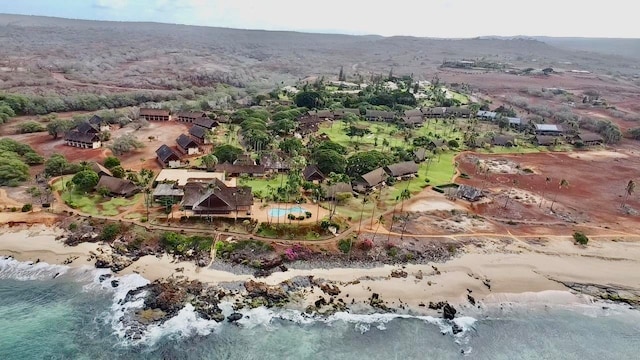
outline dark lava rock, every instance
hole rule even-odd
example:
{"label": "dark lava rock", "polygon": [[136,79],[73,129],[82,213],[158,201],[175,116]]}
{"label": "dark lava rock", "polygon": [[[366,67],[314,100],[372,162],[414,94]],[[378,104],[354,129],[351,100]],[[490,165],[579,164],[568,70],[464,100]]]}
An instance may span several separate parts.
{"label": "dark lava rock", "polygon": [[111,285],[113,288],[117,288],[119,285],[119,280],[115,279],[111,281]]}
{"label": "dark lava rock", "polygon": [[227,321],[230,322],[235,322],[241,319],[244,316],[240,313],[235,312],[233,313],[227,317]]}
{"label": "dark lava rock", "polygon": [[314,304],[316,308],[319,308],[325,305],[327,305],[326,299],[323,297],[321,297],[317,300],[316,300]]}
{"label": "dark lava rock", "polygon": [[253,274],[254,277],[258,278],[263,277],[267,277],[271,275],[273,273],[269,270],[263,269],[257,269]]}
{"label": "dark lava rock", "polygon": [[442,309],[443,309],[443,318],[447,320],[452,320],[454,319],[457,312],[455,308],[449,304],[447,303],[445,303],[445,304]]}
{"label": "dark lava rock", "polygon": [[394,269],[391,273],[391,277],[396,278],[406,278],[408,275],[406,271],[399,269],[395,270]]}
{"label": "dark lava rock", "polygon": [[99,276],[99,282],[104,282],[104,281],[112,276],[111,274],[103,274]]}
{"label": "dark lava rock", "polygon": [[441,309],[445,306],[446,302],[441,301],[436,303],[432,302],[429,302],[428,308],[434,310],[439,310]]}
{"label": "dark lava rock", "polygon": [[452,333],[455,335],[459,333],[463,332],[463,330],[458,324],[454,323],[452,323]]}
{"label": "dark lava rock", "polygon": [[476,302],[473,296],[472,296],[468,294],[467,297],[468,301],[472,304],[470,305],[474,305],[475,307]]}
{"label": "dark lava rock", "polygon": [[320,287],[323,292],[331,296],[336,296],[340,294],[342,292],[341,291],[336,285],[332,285],[325,283],[323,283]]}

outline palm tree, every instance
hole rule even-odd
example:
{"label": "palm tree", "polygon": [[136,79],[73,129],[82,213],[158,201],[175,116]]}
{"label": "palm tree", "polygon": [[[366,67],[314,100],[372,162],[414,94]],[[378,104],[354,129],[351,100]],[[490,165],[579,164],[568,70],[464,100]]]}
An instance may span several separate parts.
{"label": "palm tree", "polygon": [[360,217],[358,230],[358,234],[360,233],[363,217],[365,205],[368,201],[369,200],[369,196],[367,195],[363,195],[362,202],[361,212]]}
{"label": "palm tree", "polygon": [[541,196],[541,200],[539,206],[540,209],[544,200],[544,197],[546,188],[548,185],[552,180],[550,177],[546,177],[545,182],[545,190],[544,188]]}
{"label": "palm tree", "polygon": [[635,191],[636,184],[633,180],[629,180],[626,187],[625,188],[625,193],[621,206],[621,208],[624,208],[626,202],[629,196],[633,194]]}
{"label": "palm tree", "polygon": [[[567,180],[563,179],[561,179],[559,183],[559,189],[566,188],[568,188],[569,184],[569,183]],[[555,203],[557,198],[558,192],[556,192],[556,193],[553,200],[551,205],[550,210],[553,211],[553,207]]]}
{"label": "palm tree", "polygon": [[[504,208],[506,208],[511,198],[508,194],[507,197],[507,198],[503,207]],[[516,187],[518,185],[518,181],[517,179],[513,179],[512,181],[513,187]]]}
{"label": "palm tree", "polygon": [[207,170],[207,171],[211,171],[218,163],[218,159],[215,155],[211,154],[207,154],[201,158],[202,162],[205,166]]}

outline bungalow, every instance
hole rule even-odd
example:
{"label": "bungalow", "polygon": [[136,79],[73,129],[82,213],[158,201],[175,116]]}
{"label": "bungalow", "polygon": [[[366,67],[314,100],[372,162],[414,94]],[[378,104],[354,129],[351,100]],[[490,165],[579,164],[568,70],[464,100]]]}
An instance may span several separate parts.
{"label": "bungalow", "polygon": [[302,173],[303,177],[306,181],[317,182],[322,182],[326,177],[319,169],[316,165],[309,165],[304,168]]}
{"label": "bungalow", "polygon": [[413,161],[405,161],[386,166],[384,169],[386,173],[393,177],[398,178],[412,177],[418,173],[418,165]]}
{"label": "bungalow", "polygon": [[535,143],[539,146],[550,146],[555,144],[557,140],[557,138],[553,136],[550,136],[539,135],[535,136]]}
{"label": "bungalow", "polygon": [[419,148],[415,150],[414,151],[413,153],[415,161],[419,163],[422,162],[424,162],[427,158],[427,149],[425,148]]}
{"label": "bungalow", "polygon": [[405,110],[403,115],[406,117],[410,118],[411,117],[424,117],[425,113],[424,114],[423,109],[419,108],[420,109],[415,109]]}
{"label": "bungalow", "polygon": [[382,184],[386,181],[389,175],[385,171],[382,167],[380,167],[359,177],[353,184],[353,188],[355,191],[363,193],[369,191]]}
{"label": "bungalow", "polygon": [[91,170],[92,170],[97,173],[99,177],[106,175],[107,176],[113,176],[113,175],[110,170],[105,167],[102,165],[96,162],[92,162],[94,163],[91,163]]}
{"label": "bungalow", "polygon": [[291,169],[290,159],[282,154],[274,152],[267,154],[263,155],[260,159],[260,165],[263,165],[266,172],[274,172],[278,173],[283,172],[287,172]]}
{"label": "bungalow", "polygon": [[108,191],[111,196],[125,197],[129,197],[139,192],[140,188],[128,179],[122,179],[110,176],[104,175],[100,177],[98,184],[96,186],[96,190],[105,189]]}
{"label": "bungalow", "polygon": [[576,137],[574,141],[574,144],[582,142],[581,143],[585,146],[593,146],[602,145],[604,140],[603,141],[603,137],[598,134],[594,133],[581,133],[576,136]]}
{"label": "bungalow", "polygon": [[252,159],[251,154],[244,153],[246,154],[243,154],[239,155],[233,163],[233,165],[256,165],[256,160]]}
{"label": "bungalow", "polygon": [[89,122],[88,120],[77,125],[73,130],[83,134],[99,134],[100,132],[100,127]]}
{"label": "bungalow", "polygon": [[340,119],[344,118],[346,114],[350,113],[360,117],[360,110],[356,108],[345,108],[341,109],[337,109],[333,110],[334,118],[335,119]]}
{"label": "bungalow", "polygon": [[202,112],[195,112],[190,111],[186,112],[179,112],[174,116],[176,117],[178,121],[183,122],[193,123],[196,119],[201,118],[205,118],[207,117],[206,113]]}
{"label": "bungalow", "polygon": [[216,166],[214,170],[217,172],[224,172],[228,176],[237,177],[241,175],[246,175],[258,177],[264,176],[265,172],[265,167],[262,165],[248,165],[230,164],[229,162],[225,162]]}
{"label": "bungalow", "polygon": [[563,134],[564,132],[563,128],[559,125],[553,124],[535,124],[535,128],[534,130],[536,135],[542,135],[559,136]]}
{"label": "bungalow", "polygon": [[456,107],[451,107],[446,109],[446,115],[451,116],[462,118],[469,118],[471,115],[471,110],[467,109],[468,108]]}
{"label": "bungalow", "polygon": [[459,185],[459,186],[456,192],[456,197],[470,202],[474,202],[480,200],[484,195],[482,191],[474,187],[466,185]]}
{"label": "bungalow", "polygon": [[97,115],[93,115],[88,121],[88,123],[96,127],[101,132],[110,130],[110,124],[105,120],[99,116]]}
{"label": "bungalow", "polygon": [[154,181],[155,184],[166,183],[175,184],[178,188],[182,188],[188,183],[193,183],[197,182],[202,183],[208,183],[215,179],[226,182],[229,186],[235,186],[235,178],[227,182],[224,173],[218,172],[210,172],[198,170],[180,169],[162,169]]}
{"label": "bungalow", "polygon": [[407,127],[413,128],[421,126],[425,121],[422,116],[414,116],[408,117],[405,115],[402,119],[402,124],[406,126]]}
{"label": "bungalow", "polygon": [[322,186],[324,190],[325,195],[324,199],[327,200],[335,199],[338,194],[345,193],[352,193],[352,186],[349,184],[344,182],[340,182],[332,185],[324,185]]}
{"label": "bungalow", "polygon": [[327,120],[317,116],[303,115],[297,119],[297,132],[303,135],[305,135],[316,132],[319,128],[319,124]]}
{"label": "bungalow", "polygon": [[442,139],[432,139],[428,144],[428,148],[431,150],[438,149],[442,148],[447,145],[447,144],[446,140]]}
{"label": "bungalow", "polygon": [[171,198],[175,204],[181,202],[184,196],[184,190],[178,187],[177,184],[162,183],[157,185],[152,194],[153,200],[154,202],[158,202],[162,199]]}
{"label": "bungalow", "polygon": [[515,137],[510,135],[495,135],[491,141],[491,145],[497,146],[512,147],[516,145],[515,141]]}
{"label": "bungalow", "polygon": [[167,167],[172,168],[176,168],[181,166],[180,157],[176,152],[164,143],[161,147],[156,150],[157,159],[163,168]]}
{"label": "bungalow", "polygon": [[184,208],[192,211],[194,215],[199,216],[226,215],[235,214],[236,217],[241,217],[245,218],[250,217],[253,204],[253,198],[252,189],[246,186],[236,187],[230,187],[218,180],[214,180],[208,184],[201,183],[194,186],[186,186],[184,191],[183,204]]}
{"label": "bungalow", "polygon": [[476,113],[476,117],[480,118],[481,119],[488,120],[492,121],[496,119],[497,115],[497,113],[495,112],[480,110]]}
{"label": "bungalow", "polygon": [[330,110],[313,110],[315,111],[310,111],[309,110],[308,115],[312,117],[316,117],[325,120],[330,119],[334,119],[334,113]]}
{"label": "bungalow", "polygon": [[385,111],[373,110],[367,109],[364,118],[369,121],[377,121],[392,122],[395,118],[396,114],[393,112],[389,111]]}
{"label": "bungalow", "polygon": [[96,149],[101,147],[101,142],[99,137],[97,133],[83,133],[77,130],[71,130],[65,134],[65,138],[64,138],[66,145],[80,148],[89,149]]}
{"label": "bungalow", "polygon": [[148,121],[170,121],[170,111],[165,109],[157,109],[145,108],[141,108],[139,112],[140,117]]}
{"label": "bungalow", "polygon": [[193,125],[196,126],[204,128],[208,130],[212,130],[220,124],[218,122],[207,117],[198,117],[200,118],[196,118],[193,122]]}
{"label": "bungalow", "polygon": [[200,152],[199,146],[197,142],[189,136],[185,134],[181,134],[176,140],[178,146],[178,150],[187,155],[192,155],[199,154]]}
{"label": "bungalow", "polygon": [[201,145],[208,144],[212,143],[211,142],[208,137],[208,131],[205,127],[195,126],[190,127],[189,134],[195,142]]}
{"label": "bungalow", "polygon": [[435,108],[430,108],[426,110],[425,115],[430,118],[441,118],[446,116],[447,108],[445,107],[433,107]]}

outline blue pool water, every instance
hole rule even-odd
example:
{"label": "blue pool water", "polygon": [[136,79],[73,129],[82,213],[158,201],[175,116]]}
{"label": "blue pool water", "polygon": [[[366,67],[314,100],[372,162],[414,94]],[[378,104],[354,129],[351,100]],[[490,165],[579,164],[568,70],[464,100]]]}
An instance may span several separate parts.
{"label": "blue pool water", "polygon": [[286,208],[271,208],[269,211],[269,216],[276,217],[286,216],[290,213],[296,214],[297,215],[301,215],[305,214],[306,211],[307,210],[299,206],[292,206],[294,207]]}

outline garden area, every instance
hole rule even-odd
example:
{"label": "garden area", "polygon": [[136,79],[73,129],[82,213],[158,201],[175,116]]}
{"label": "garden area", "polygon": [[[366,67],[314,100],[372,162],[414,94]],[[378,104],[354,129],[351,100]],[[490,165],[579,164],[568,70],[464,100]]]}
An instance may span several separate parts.
{"label": "garden area", "polygon": [[[71,181],[71,176],[61,178],[52,184],[53,190],[59,193],[66,205],[83,213],[95,216],[116,216],[124,212],[133,206],[143,201],[143,194],[138,194],[130,198],[115,198],[107,197],[94,193],[85,193],[74,190]],[[137,217],[142,217],[139,213]]]}

